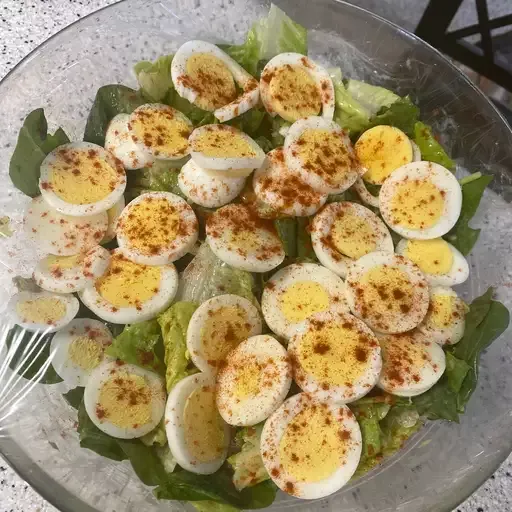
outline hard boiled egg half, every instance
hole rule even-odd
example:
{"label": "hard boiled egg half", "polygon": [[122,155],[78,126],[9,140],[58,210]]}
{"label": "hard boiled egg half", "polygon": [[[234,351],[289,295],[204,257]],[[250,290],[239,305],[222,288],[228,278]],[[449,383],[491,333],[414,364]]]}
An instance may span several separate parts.
{"label": "hard boiled egg half", "polygon": [[269,113],[273,116],[278,115],[287,121],[293,123],[300,119],[311,116],[319,116],[332,121],[335,108],[335,100],[334,87],[328,71],[306,56],[296,53],[282,53],[272,58],[265,66],[262,72],[260,82],[260,90],[262,102]]}
{"label": "hard boiled egg half", "polygon": [[18,293],[11,298],[7,307],[11,317],[17,324],[28,331],[32,332],[43,331],[47,333],[55,332],[70,323],[78,312],[79,306],[78,300],[73,295],[63,295],[46,292],[36,293],[24,291]]}
{"label": "hard boiled egg half", "polygon": [[263,428],[261,439],[261,454],[266,470],[276,485],[285,492],[298,498],[313,499],[325,497],[339,490],[350,480],[358,466],[362,449],[362,437],[358,422],[348,407],[331,401],[321,402],[314,395],[299,393],[286,400],[280,408],[270,416]]}
{"label": "hard boiled egg half", "polygon": [[[180,47],[173,58],[171,66],[171,75],[174,86],[179,95],[185,98],[202,109],[212,112],[219,121],[224,122],[244,113],[259,103],[259,83],[234,60],[214,44],[198,40],[193,40],[187,42]],[[237,89],[243,90],[239,95]]]}
{"label": "hard boiled egg half", "polygon": [[106,361],[91,372],[85,388],[84,399],[85,409],[92,422],[103,432],[113,437],[123,439],[131,439],[140,437],[148,433],[156,427],[164,415],[166,395],[164,379],[157,374],[132,364],[126,364],[120,361]]}
{"label": "hard boiled egg half", "polygon": [[218,412],[215,400],[215,381],[212,375],[204,373],[199,373],[187,377],[178,382],[170,392],[165,411],[165,421],[167,437],[171,451],[180,466],[189,471],[199,474],[212,474],[220,468],[226,458],[230,441],[230,429]]}

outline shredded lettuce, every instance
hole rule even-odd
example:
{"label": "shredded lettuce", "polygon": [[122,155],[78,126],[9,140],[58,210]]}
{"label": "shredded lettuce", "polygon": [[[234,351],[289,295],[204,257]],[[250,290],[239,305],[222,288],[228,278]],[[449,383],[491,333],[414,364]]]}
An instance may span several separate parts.
{"label": "shredded lettuce", "polygon": [[120,335],[115,338],[111,346],[106,350],[106,354],[110,356],[121,360],[127,363],[134,364],[157,372],[161,374],[165,374],[165,366],[163,360],[163,351],[162,338],[160,328],[156,320],[151,320],[140,323],[126,326]]}
{"label": "shredded lettuce", "polygon": [[189,357],[187,352],[186,339],[187,330],[190,319],[197,308],[197,304],[190,302],[177,302],[158,317],[158,324],[160,325],[163,337],[164,353],[165,351],[164,359],[166,367],[165,377],[166,379],[166,387],[168,392],[182,379],[191,373],[187,368],[189,364]]}
{"label": "shredded lettuce", "polygon": [[234,471],[233,482],[237,490],[241,490],[249,486],[255,485],[270,478],[263,464],[260,452],[260,442],[263,424],[260,424],[253,427],[246,427],[241,429],[236,435],[235,440],[241,451],[229,457],[228,460]]}
{"label": "shredded lettuce", "polygon": [[253,293],[254,283],[254,279],[251,273],[231,267],[217,258],[206,243],[203,243],[195,257],[185,270],[181,280],[181,287],[179,294],[181,300],[194,302],[200,304],[212,297],[224,294],[232,294],[241,296],[255,303],[257,303]]}
{"label": "shredded lettuce", "polygon": [[164,100],[173,86],[171,76],[171,66],[173,55],[167,55],[159,58],[153,63],[148,61],[140,61],[134,67],[134,71],[140,87],[142,95],[152,102],[160,102]]}
{"label": "shredded lettuce", "polygon": [[242,45],[229,45],[221,47],[225,51],[252,75],[258,77],[265,63],[273,57],[281,53],[292,52],[307,55],[307,30],[287,16],[284,12],[275,5],[271,4],[268,16],[254,23],[247,35],[246,40]]}
{"label": "shredded lettuce", "polygon": [[418,146],[420,150],[422,159],[423,160],[434,162],[443,166],[452,171],[455,171],[455,163],[450,158],[442,146],[435,138],[430,127],[419,121],[415,123],[414,130],[414,141]]}
{"label": "shredded lettuce", "polygon": [[389,107],[394,103],[400,99],[400,97],[388,89],[378,86],[372,85],[358,80],[348,79],[346,86],[346,90],[352,97],[356,101],[365,108],[369,115],[370,116],[374,116],[384,107]]}

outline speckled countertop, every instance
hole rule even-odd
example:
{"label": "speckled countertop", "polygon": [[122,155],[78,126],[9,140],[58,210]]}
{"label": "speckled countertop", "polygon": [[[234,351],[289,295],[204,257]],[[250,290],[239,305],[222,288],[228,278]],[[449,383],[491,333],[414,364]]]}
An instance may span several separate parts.
{"label": "speckled countertop", "polygon": [[[4,76],[17,62],[46,39],[64,27],[81,17],[115,2],[115,0],[0,0],[0,79]],[[512,510],[512,455],[491,478],[470,498],[458,508],[456,512],[507,512]],[[0,512],[54,512],[57,510],[34,492],[30,486],[16,475],[0,458]],[[418,0],[413,7],[409,2],[404,16],[404,0],[353,0],[353,3],[375,11],[408,28],[412,28],[418,20],[427,0]],[[472,13],[468,12],[468,19],[472,17]]]}

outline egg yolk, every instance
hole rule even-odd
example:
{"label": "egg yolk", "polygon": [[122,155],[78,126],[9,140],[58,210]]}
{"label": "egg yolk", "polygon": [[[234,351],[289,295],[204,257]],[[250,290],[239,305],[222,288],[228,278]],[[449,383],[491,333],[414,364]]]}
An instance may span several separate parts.
{"label": "egg yolk", "polygon": [[305,169],[320,176],[333,186],[338,185],[345,180],[347,172],[351,171],[354,164],[353,159],[339,134],[323,129],[306,129],[299,138],[294,146],[294,148]]}
{"label": "egg yolk", "polygon": [[315,313],[327,310],[330,304],[329,296],[323,286],[316,282],[312,281],[301,281],[288,286],[285,291],[281,294],[280,301],[280,308],[282,313],[289,322],[294,323],[298,323],[308,318]]}
{"label": "egg yolk", "polygon": [[219,125],[215,125],[215,127],[211,126],[205,128],[193,138],[192,147],[193,151],[199,152],[208,157],[217,158],[234,158],[255,157],[256,153],[248,141],[244,138],[240,132],[225,126]]}
{"label": "egg yolk", "polygon": [[233,307],[221,307],[211,312],[205,322],[201,332],[201,338],[204,356],[210,365],[215,367],[225,359],[226,355],[248,337],[251,327],[247,320],[245,310],[238,306]]}
{"label": "egg yolk", "polygon": [[279,443],[279,458],[282,466],[286,473],[292,476],[299,482],[318,482],[331,476],[343,463],[346,446],[350,438],[350,432],[341,430],[338,422],[327,407],[316,404],[311,406],[307,406],[290,421]]}
{"label": "egg yolk", "polygon": [[188,153],[188,138],[191,132],[191,127],[180,112],[169,107],[165,109],[145,108],[138,109],[132,114],[129,126],[134,142],[140,142],[156,156],[163,155],[161,156],[172,158],[184,156]]}
{"label": "egg yolk", "polygon": [[208,111],[213,111],[235,100],[237,96],[236,86],[232,74],[224,62],[219,58],[211,54],[205,53],[196,53],[189,57],[186,64],[186,75],[179,77],[177,80],[182,82],[184,86],[193,90],[197,95],[194,103],[199,107]]}
{"label": "egg yolk", "polygon": [[249,253],[256,251],[262,246],[262,234],[246,230],[239,230],[233,231],[228,228],[225,234],[229,244],[240,254],[245,256]]}
{"label": "egg yolk", "polygon": [[58,273],[59,271],[66,270],[70,270],[82,264],[83,260],[83,254],[78,254],[70,256],[58,256],[50,255],[46,257],[46,261],[49,269],[52,274]]}
{"label": "egg yolk", "polygon": [[423,273],[434,275],[440,275],[447,274],[452,268],[454,259],[453,254],[448,243],[441,238],[427,240],[409,240],[406,245],[406,249],[404,255],[418,266]]}
{"label": "egg yolk", "polygon": [[454,313],[458,316],[456,304],[457,298],[451,295],[446,295],[436,294],[431,299],[429,311],[430,312],[429,319],[436,327],[443,328],[449,327],[453,322],[455,318]]}
{"label": "egg yolk", "polygon": [[269,86],[269,93],[271,100],[271,105],[273,110],[284,119],[293,123],[299,119],[314,115],[318,115],[322,105],[320,91],[314,79],[303,67],[291,65],[287,65],[277,69],[272,76]]}
{"label": "egg yolk", "polygon": [[96,412],[98,419],[103,420],[103,419],[120,428],[137,428],[150,422],[152,418],[152,407],[153,391],[143,377],[136,375],[120,371],[103,383],[100,390],[96,407]]}
{"label": "egg yolk", "polygon": [[399,167],[413,161],[413,151],[411,143],[408,137],[400,130],[394,127],[388,126],[377,126],[364,132],[355,144],[355,152],[361,163],[367,170],[362,179],[370,183],[381,185],[392,172]]}
{"label": "egg yolk", "polygon": [[315,327],[314,326],[303,335],[297,348],[297,362],[305,373],[313,375],[318,381],[330,385],[340,386],[355,382],[366,369],[369,363],[369,348],[373,342],[366,334],[359,332],[349,321],[341,325],[335,325],[330,323]]}
{"label": "egg yolk", "polygon": [[215,460],[224,452],[225,442],[224,430],[222,420],[218,412],[216,405],[214,389],[209,387],[202,387],[193,391],[186,401],[183,420],[185,441],[189,451],[194,458],[201,462],[209,462]]}
{"label": "egg yolk", "polygon": [[121,233],[128,238],[131,246],[146,255],[150,256],[159,254],[170,246],[179,235],[182,224],[180,220],[180,213],[177,208],[164,198],[155,198],[150,196],[131,206],[129,214],[122,217],[117,226],[117,231]]}
{"label": "egg yolk", "polygon": [[16,306],[17,315],[22,319],[23,322],[29,322],[39,324],[53,325],[64,317],[66,313],[66,305],[63,301],[56,298],[45,297],[19,302]]}
{"label": "egg yolk", "polygon": [[141,308],[142,304],[148,301],[158,293],[162,277],[161,269],[157,266],[149,266],[135,263],[126,259],[119,254],[113,254],[109,269],[101,278],[96,281],[96,289],[100,296],[115,308],[124,307],[134,307]]}
{"label": "egg yolk", "polygon": [[255,396],[259,393],[261,388],[260,384],[261,366],[254,362],[247,361],[243,366],[240,365],[236,370],[236,383],[234,389],[234,394],[237,399],[243,400],[251,396]]}
{"label": "egg yolk", "polygon": [[343,216],[337,217],[331,228],[332,243],[339,252],[352,259],[357,259],[368,253],[375,251],[377,246],[377,235],[367,221],[359,216],[344,212]]}
{"label": "egg yolk", "polygon": [[445,203],[444,197],[445,193],[428,180],[412,180],[397,185],[395,192],[391,200],[391,210],[394,223],[401,226],[412,229],[423,229],[432,227],[437,223],[443,214]]}
{"label": "egg yolk", "polygon": [[80,205],[95,203],[107,197],[118,185],[121,175],[101,157],[97,151],[93,149],[88,150],[62,149],[57,152],[57,159],[51,166],[48,181],[48,185],[57,196],[68,203]]}
{"label": "egg yolk", "polygon": [[68,355],[71,362],[83,370],[90,371],[97,367],[103,359],[104,349],[101,344],[87,336],[80,336],[73,340],[69,346],[68,351]]}

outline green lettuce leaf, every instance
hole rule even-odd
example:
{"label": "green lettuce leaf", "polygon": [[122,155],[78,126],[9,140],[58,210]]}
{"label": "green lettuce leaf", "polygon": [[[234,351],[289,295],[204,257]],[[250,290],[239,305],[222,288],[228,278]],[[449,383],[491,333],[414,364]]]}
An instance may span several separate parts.
{"label": "green lettuce leaf", "polygon": [[189,358],[187,353],[186,336],[188,325],[194,312],[198,307],[195,303],[182,301],[174,304],[157,318],[162,331],[165,356],[165,362],[166,370],[165,374],[167,391],[169,392],[179,381],[191,373],[187,370],[189,362]]}
{"label": "green lettuce leaf", "polygon": [[382,456],[389,457],[401,448],[406,440],[413,434],[419,430],[422,424],[418,412],[413,404],[397,404],[391,408],[387,414],[380,423],[382,434],[381,440],[382,446]]}
{"label": "green lettuce leaf", "polygon": [[335,108],[334,121],[344,128],[352,137],[368,128],[370,120],[370,114],[369,110],[356,100],[347,90],[343,82],[334,83],[335,93]]}
{"label": "green lettuce leaf", "polygon": [[85,141],[104,146],[106,131],[111,120],[117,115],[123,113],[130,114],[138,107],[147,102],[140,93],[128,87],[118,84],[102,86],[97,92],[94,102],[88,116],[83,139]]}
{"label": "green lettuce leaf", "polygon": [[258,77],[265,63],[273,57],[281,53],[292,52],[307,55],[307,30],[287,16],[283,11],[273,4],[271,5],[268,16],[254,23],[247,35],[246,40],[242,45],[222,45],[223,50],[235,60],[253,76]]}
{"label": "green lettuce leaf", "polygon": [[263,427],[263,424],[252,427],[244,427],[237,433],[236,438],[237,443],[241,447],[241,451],[232,455],[228,458],[228,462],[232,467],[234,471],[233,478],[233,482],[237,490],[241,490],[249,486],[255,485],[270,478],[263,464],[260,452],[260,440]]}
{"label": "green lettuce leaf", "polygon": [[83,387],[77,387],[63,394],[63,397],[70,406],[77,410],[78,410],[83,399],[85,388]]}
{"label": "green lettuce leaf", "polygon": [[10,161],[9,172],[11,180],[15,187],[23,193],[31,197],[35,197],[40,195],[39,183],[40,173],[40,167],[46,155],[61,145],[68,143],[69,139],[63,130],[60,128],[52,135],[48,133],[47,121],[45,117],[43,108],[40,108],[33,111],[27,116],[19,133],[16,147]]}
{"label": "green lettuce leaf", "polygon": [[444,376],[429,391],[412,399],[419,413],[430,419],[445,419],[451,421],[458,422],[459,414],[463,412],[477,384],[479,359],[482,352],[507,329],[511,315],[503,304],[492,299],[493,289],[489,288],[487,292],[473,301],[466,316],[466,326],[463,338],[455,346],[447,348],[447,366]]}
{"label": "green lettuce leaf", "polygon": [[470,228],[469,223],[475,214],[481,201],[481,199],[487,186],[492,182],[494,176],[486,175],[480,175],[477,179],[466,180],[461,183],[462,195],[462,206],[460,215],[458,220],[454,227],[444,238],[457,248],[463,255],[469,254],[477,241],[480,233],[480,229]]}
{"label": "green lettuce leaf", "polygon": [[194,474],[184,470],[177,471],[167,476],[165,483],[160,485],[153,492],[158,499],[188,501],[212,501],[244,509],[258,509],[265,508],[271,505],[275,499],[276,487],[271,481],[266,481],[251,487],[247,487],[240,492],[235,489],[230,473],[225,468],[221,469],[212,475],[202,475]]}
{"label": "green lettuce leaf", "polygon": [[25,379],[43,384],[55,384],[63,381],[56,372],[51,362],[51,343],[54,333],[46,334],[34,333],[30,332],[19,326],[16,325],[10,329],[5,338],[5,345],[7,349],[6,357],[8,361],[9,368]]}
{"label": "green lettuce leaf", "polygon": [[306,217],[300,217],[296,219],[297,225],[297,258],[304,260],[309,260],[314,262],[318,261],[318,260],[312,246],[311,240],[310,229],[310,218]]}
{"label": "green lettuce leaf", "polygon": [[430,127],[419,121],[415,123],[414,130],[414,141],[418,146],[420,150],[422,160],[434,162],[443,166],[452,171],[455,171],[455,163],[448,155],[440,143],[435,138]]}
{"label": "green lettuce leaf", "polygon": [[134,71],[140,87],[140,93],[151,102],[160,102],[164,100],[170,90],[173,86],[171,75],[171,66],[173,55],[168,55],[158,58],[155,62],[143,61],[138,62],[134,67]]}
{"label": "green lettuce leaf", "polygon": [[371,85],[365,82],[349,79],[346,85],[346,90],[352,97],[356,101],[365,108],[369,115],[372,116],[376,114],[384,107],[390,107],[392,104],[401,99],[398,95],[389,90],[379,86]]}
{"label": "green lettuce leaf", "polygon": [[164,421],[163,417],[159,424],[150,432],[141,437],[140,439],[143,444],[147,446],[152,446],[157,445],[162,447],[168,444]]}
{"label": "green lettuce leaf", "polygon": [[296,218],[282,218],[274,220],[274,225],[283,245],[285,251],[286,257],[294,259],[297,255],[297,225]]}
{"label": "green lettuce leaf", "polygon": [[192,302],[200,304],[215,296],[225,294],[232,294],[241,296],[257,304],[253,291],[255,285],[253,276],[251,273],[231,267],[223,262],[212,252],[207,243],[203,243],[195,257],[185,270],[181,281],[182,286],[179,295],[180,300]]}
{"label": "green lettuce leaf", "polygon": [[389,106],[381,108],[376,115],[371,118],[367,128],[382,125],[389,125],[398,128],[407,134],[409,137],[414,138],[414,130],[419,114],[419,108],[413,104],[409,97],[404,97],[396,101]]}
{"label": "green lettuce leaf", "polygon": [[214,124],[219,122],[214,116],[213,112],[209,112],[201,109],[179,95],[173,87],[169,91],[163,102],[185,114],[196,127],[208,124]]}
{"label": "green lettuce leaf", "polygon": [[121,334],[116,337],[110,347],[106,350],[106,354],[117,359],[146,368],[161,374],[165,374],[165,365],[163,361],[163,353],[162,334],[157,320],[151,320],[140,323],[126,326]]}

